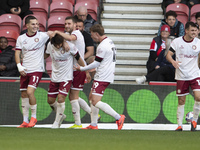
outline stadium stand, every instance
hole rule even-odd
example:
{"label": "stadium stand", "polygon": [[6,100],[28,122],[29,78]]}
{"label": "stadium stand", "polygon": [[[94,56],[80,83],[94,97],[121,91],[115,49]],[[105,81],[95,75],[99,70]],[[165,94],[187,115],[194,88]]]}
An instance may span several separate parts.
{"label": "stadium stand", "polygon": [[19,35],[19,33],[14,30],[10,29],[2,29],[4,30],[0,30],[0,36],[5,36],[8,40],[8,45],[10,45],[14,47],[15,47],[16,41]]}
{"label": "stadium stand", "polygon": [[130,84],[135,83],[135,79],[139,76],[147,74],[146,64],[149,54],[149,50],[151,41],[157,32],[160,24],[160,20],[164,18],[162,11],[161,4],[162,0],[151,0],[153,1],[145,0],[123,0],[125,1],[117,0],[106,0],[103,4],[103,11],[101,15],[101,22],[105,29],[106,35],[112,39],[118,49],[117,52],[117,57],[115,77],[115,83],[124,84]]}
{"label": "stadium stand", "polygon": [[33,0],[31,0],[30,3],[30,10],[34,13],[32,14],[37,14],[41,16],[44,16],[46,19],[47,21],[48,17],[48,12],[49,6],[47,1]]}
{"label": "stadium stand", "polygon": [[190,21],[196,22],[195,17],[196,13],[199,12],[200,12],[200,4],[195,4],[197,5],[192,6],[190,12]]}
{"label": "stadium stand", "polygon": [[83,2],[92,2],[96,4],[97,4],[98,8],[99,6],[100,1],[98,0],[91,0],[93,1],[89,0],[76,0],[76,3]]}
{"label": "stadium stand", "polygon": [[48,57],[46,60],[46,70],[49,76],[51,77],[52,67],[52,61],[51,57]]}
{"label": "stadium stand", "polygon": [[21,29],[21,19],[18,15],[10,14],[4,14],[0,16],[0,30],[7,29],[11,29],[19,33],[20,33]]}
{"label": "stadium stand", "polygon": [[[69,2],[74,6],[75,2],[75,0],[63,0]],[[52,0],[52,2],[58,1],[59,2],[61,1],[59,0]]]}
{"label": "stadium stand", "polygon": [[168,5],[166,9],[166,12],[170,10],[172,10],[176,12],[177,14],[177,19],[185,25],[186,23],[189,19],[189,7],[187,5],[179,3],[174,3],[169,5]]}
{"label": "stadium stand", "polygon": [[68,17],[66,16],[72,16],[73,14],[73,5],[69,2],[65,0],[61,0],[59,1],[55,1],[51,3],[50,8],[50,17],[57,15]]}
{"label": "stadium stand", "polygon": [[57,16],[53,16],[48,19],[48,25],[47,29],[52,31],[57,30],[62,31],[63,33],[64,29],[64,25],[66,16],[62,16],[58,15]]}
{"label": "stadium stand", "polygon": [[76,16],[78,8],[81,6],[86,6],[87,8],[88,14],[90,14],[91,15],[93,19],[97,20],[98,8],[98,7],[97,3],[92,2],[88,1],[83,1],[76,3],[74,7],[74,13]]}

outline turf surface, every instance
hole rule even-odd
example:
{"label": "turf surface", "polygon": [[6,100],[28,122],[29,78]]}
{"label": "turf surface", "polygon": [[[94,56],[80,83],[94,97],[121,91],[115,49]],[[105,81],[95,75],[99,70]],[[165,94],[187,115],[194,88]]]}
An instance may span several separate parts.
{"label": "turf surface", "polygon": [[36,128],[28,128],[24,129],[12,128],[0,127],[0,150],[120,150],[181,150],[185,150],[199,148],[200,144],[200,132],[195,132],[185,131],[181,132],[169,131],[149,131],[127,130],[120,130],[122,131],[114,130],[90,130],[68,129],[58,129]]}

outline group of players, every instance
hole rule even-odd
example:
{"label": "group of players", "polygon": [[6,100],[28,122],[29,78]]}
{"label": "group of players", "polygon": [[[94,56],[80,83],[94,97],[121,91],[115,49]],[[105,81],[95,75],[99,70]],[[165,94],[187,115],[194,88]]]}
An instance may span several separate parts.
{"label": "group of players", "polygon": [[[51,81],[49,85],[48,96],[48,102],[52,110],[56,112],[56,116],[52,128],[60,128],[62,121],[67,117],[64,113],[65,107],[65,99],[69,91],[69,97],[72,108],[72,112],[74,117],[75,123],[71,128],[94,129],[98,129],[99,109],[103,111],[116,119],[116,123],[118,127],[118,131],[122,129],[125,118],[125,116],[119,114],[107,104],[101,101],[104,92],[107,86],[114,81],[114,76],[116,57],[116,48],[112,40],[106,37],[104,33],[104,28],[99,24],[94,25],[90,29],[92,39],[99,44],[94,62],[88,65],[85,64],[84,58],[85,46],[84,39],[81,32],[76,29],[76,20],[72,17],[67,17],[65,20],[65,29],[66,33],[58,31],[38,32],[38,20],[33,16],[27,16],[25,22],[27,28],[27,32],[19,36],[16,44],[15,57],[16,63],[21,76],[20,79],[20,88],[22,101],[23,123],[17,128],[29,128],[34,127],[37,122],[36,111],[37,113],[37,105],[34,93],[41,79],[44,68],[44,59],[50,56],[52,60],[52,74]],[[79,97],[79,91],[83,90],[83,86],[86,78],[89,83],[92,79],[88,70],[94,69],[96,67],[96,71],[91,91],[89,97],[90,107],[85,101]],[[90,114],[91,118],[91,123],[87,128],[82,128],[80,116],[80,107]],[[45,44],[49,38],[50,40],[45,51]],[[31,109],[31,118],[29,123],[29,109]]]}

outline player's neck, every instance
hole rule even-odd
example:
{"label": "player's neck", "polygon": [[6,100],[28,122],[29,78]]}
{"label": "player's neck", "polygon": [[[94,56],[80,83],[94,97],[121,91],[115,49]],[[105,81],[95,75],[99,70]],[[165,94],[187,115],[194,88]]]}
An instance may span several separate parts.
{"label": "player's neck", "polygon": [[106,38],[108,37],[105,35],[104,35],[100,37],[100,42],[101,42]]}
{"label": "player's neck", "polygon": [[186,34],[187,35],[183,35],[185,36],[183,37],[186,42],[191,42],[194,38],[191,37]]}
{"label": "player's neck", "polygon": [[36,32],[32,32],[28,31],[27,34],[28,36],[32,36],[36,34]]}

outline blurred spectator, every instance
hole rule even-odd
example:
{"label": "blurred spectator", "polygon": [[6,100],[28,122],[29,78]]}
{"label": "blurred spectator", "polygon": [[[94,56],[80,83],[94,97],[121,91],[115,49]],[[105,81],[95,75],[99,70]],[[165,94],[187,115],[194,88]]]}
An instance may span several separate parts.
{"label": "blurred spectator", "polygon": [[94,25],[95,24],[99,24],[96,22],[97,21],[93,19],[90,14],[87,13],[87,7],[83,6],[82,6],[80,7],[79,7],[77,11],[77,15],[75,15],[75,18],[78,19],[83,20],[85,28],[84,30],[89,33],[90,33],[90,27]]}
{"label": "blurred spectator", "polygon": [[170,27],[167,25],[163,25],[161,28],[161,35],[154,38],[153,38],[152,42],[150,46],[150,54],[146,65],[147,69],[147,74],[148,74],[155,70],[155,64],[159,55],[162,50],[166,48],[166,47],[165,43],[170,34]]}
{"label": "blurred spectator", "polygon": [[8,41],[6,37],[0,37],[0,76],[9,77],[15,77],[19,76],[19,74],[16,63],[15,62],[15,51],[11,49],[13,48],[13,47],[9,45],[8,47]]}
{"label": "blurred spectator", "polygon": [[199,29],[200,23],[200,12],[197,12],[195,16],[196,22],[196,23],[198,26],[199,31],[198,33],[198,37],[200,40],[200,27]]}
{"label": "blurred spectator", "polygon": [[86,61],[88,65],[89,62],[87,61],[91,60],[87,58],[94,57],[94,43],[92,39],[90,34],[85,31],[84,30],[84,22],[82,20],[78,19],[77,22],[77,27],[81,32],[83,35],[85,43],[85,53],[84,58]]}
{"label": "blurred spectator", "polygon": [[[167,61],[166,56],[170,46],[172,39],[168,38],[166,41],[166,49],[162,50],[159,55],[154,67],[155,67],[155,69],[154,71],[150,73],[145,76],[143,76],[135,79],[138,84],[141,84],[145,82],[146,81],[151,82],[149,81],[154,81],[171,82],[175,82],[175,69],[172,64]],[[175,55],[173,55],[173,59],[175,60]]]}
{"label": "blurred spectator", "polygon": [[161,20],[161,22],[158,32],[158,37],[161,33],[161,27],[164,25],[169,25],[170,29],[170,36],[172,36],[176,38],[177,37],[184,36],[185,32],[183,23],[182,23],[176,19],[177,15],[176,12],[169,10],[171,11],[168,11],[165,15],[165,19]]}
{"label": "blurred spectator", "polygon": [[33,12],[29,10],[30,6],[30,0],[1,0],[0,11],[0,15],[8,13],[14,14],[18,15],[23,19],[26,15],[33,14]]}
{"label": "blurred spectator", "polygon": [[188,4],[187,4],[189,7],[190,8],[196,4],[200,4],[200,0],[188,0]]}

